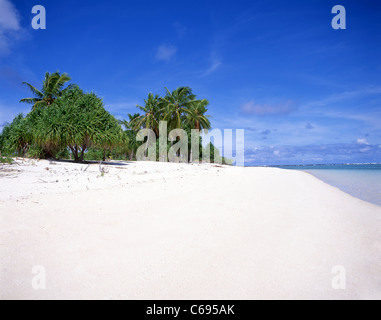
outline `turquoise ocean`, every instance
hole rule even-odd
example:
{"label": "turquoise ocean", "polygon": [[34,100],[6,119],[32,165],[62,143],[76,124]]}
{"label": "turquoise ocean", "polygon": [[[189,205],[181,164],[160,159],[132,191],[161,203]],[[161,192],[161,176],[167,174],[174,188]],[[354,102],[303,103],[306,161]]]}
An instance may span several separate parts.
{"label": "turquoise ocean", "polygon": [[304,171],[309,173],[321,180],[333,186],[337,187],[343,191],[365,201],[381,206],[381,164],[349,164],[345,165],[324,165],[302,166],[277,166],[280,168]]}

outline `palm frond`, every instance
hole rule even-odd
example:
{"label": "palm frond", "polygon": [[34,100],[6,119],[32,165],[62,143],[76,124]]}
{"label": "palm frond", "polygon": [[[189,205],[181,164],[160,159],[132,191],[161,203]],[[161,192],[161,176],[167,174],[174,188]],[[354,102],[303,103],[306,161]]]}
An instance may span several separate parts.
{"label": "palm frond", "polygon": [[26,82],[22,82],[22,84],[24,84],[28,86],[28,87],[36,97],[41,98],[43,97],[43,93],[41,92],[36,88],[32,85]]}
{"label": "palm frond", "polygon": [[22,99],[21,98],[20,103],[35,104],[38,100],[37,98],[24,98],[26,99]]}

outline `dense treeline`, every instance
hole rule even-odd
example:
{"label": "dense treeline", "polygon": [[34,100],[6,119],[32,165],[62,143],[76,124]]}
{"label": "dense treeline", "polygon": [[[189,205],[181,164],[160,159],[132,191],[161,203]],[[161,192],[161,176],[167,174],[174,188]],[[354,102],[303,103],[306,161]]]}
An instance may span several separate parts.
{"label": "dense treeline", "polygon": [[[150,93],[142,106],[137,106],[141,113],[129,114],[127,120],[119,121],[105,109],[103,102],[96,94],[83,92],[77,85],[66,85],[71,79],[68,75],[56,72],[51,74],[46,72],[41,91],[28,83],[24,83],[31,91],[35,97],[23,99],[19,102],[32,104],[32,110],[25,117],[21,114],[16,117],[13,122],[5,126],[0,136],[0,158],[2,162],[7,161],[13,156],[52,159],[71,159],[75,161],[116,159],[121,160],[136,160],[137,149],[145,142],[138,142],[136,138],[138,132],[142,129],[151,129],[159,137],[159,121],[168,121],[168,131],[175,129],[184,129],[190,138],[191,129],[206,130],[211,128],[207,109],[209,102],[205,100],[199,100],[189,87],[180,87],[172,92],[166,89],[166,94],[162,97]],[[214,155],[214,148],[211,144],[207,147],[211,152],[211,159],[217,159],[219,163],[224,161],[218,153]],[[203,149],[200,137],[200,158],[206,149]],[[169,148],[177,141],[168,141]]]}

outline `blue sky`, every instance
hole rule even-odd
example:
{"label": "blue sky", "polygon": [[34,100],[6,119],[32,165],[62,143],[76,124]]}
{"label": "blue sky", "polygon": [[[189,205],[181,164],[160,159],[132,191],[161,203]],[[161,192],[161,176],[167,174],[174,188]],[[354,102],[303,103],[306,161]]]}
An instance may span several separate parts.
{"label": "blue sky", "polygon": [[[25,80],[40,87],[44,73],[58,71],[70,73],[74,83],[89,91],[94,91],[103,98],[107,109],[119,118],[125,118],[127,113],[133,113],[149,92],[164,94],[164,87],[190,86],[198,96],[209,100],[213,127],[218,128],[245,129],[246,163],[254,165],[366,162],[381,162],[381,5],[379,1],[324,0],[198,1],[122,1],[70,0],[62,1],[0,0],[0,127],[19,113],[28,113],[30,106],[17,103],[20,99],[31,95],[20,83]],[[47,13],[47,30],[35,30],[31,27],[32,7],[37,4],[45,6]],[[345,5],[347,17],[347,30],[335,30],[331,27],[332,9],[336,5]]]}

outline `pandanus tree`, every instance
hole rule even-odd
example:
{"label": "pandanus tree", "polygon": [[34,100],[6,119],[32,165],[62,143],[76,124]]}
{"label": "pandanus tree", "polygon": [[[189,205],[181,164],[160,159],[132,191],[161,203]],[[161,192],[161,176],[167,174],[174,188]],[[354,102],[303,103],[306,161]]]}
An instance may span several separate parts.
{"label": "pandanus tree", "polygon": [[71,79],[69,75],[65,73],[61,74],[57,71],[57,72],[51,74],[47,72],[44,79],[42,88],[43,89],[39,90],[35,87],[29,83],[23,82],[31,91],[33,93],[34,97],[23,99],[19,102],[31,104],[33,105],[32,109],[34,110],[39,107],[49,107],[68,89],[64,89],[64,87]]}
{"label": "pandanus tree", "polygon": [[67,148],[71,150],[73,156],[76,162],[82,162],[86,151],[91,147],[104,149],[119,146],[127,143],[126,139],[123,134],[122,129],[115,118],[104,109],[102,100],[93,93],[84,93],[78,86],[72,86],[57,100],[48,108],[44,108],[41,112],[38,122],[35,140],[41,147],[53,149]]}
{"label": "pandanus tree", "polygon": [[7,124],[3,129],[0,140],[0,154],[7,155],[15,155],[24,157],[28,150],[31,142],[31,138],[29,132],[29,127],[28,123],[22,114],[17,115],[11,124]]}

